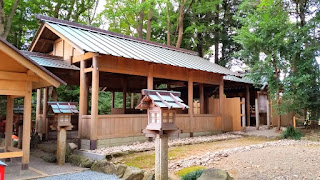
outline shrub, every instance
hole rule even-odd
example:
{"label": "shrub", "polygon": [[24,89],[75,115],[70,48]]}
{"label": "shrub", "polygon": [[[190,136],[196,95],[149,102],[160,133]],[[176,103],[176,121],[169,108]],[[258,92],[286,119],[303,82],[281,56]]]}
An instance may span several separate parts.
{"label": "shrub", "polygon": [[300,131],[294,128],[292,127],[294,126],[288,126],[285,131],[284,130],[281,136],[281,138],[287,139],[291,139],[300,140],[303,135]]}
{"label": "shrub", "polygon": [[181,177],[181,180],[195,180],[201,176],[204,170],[205,169],[199,169],[195,171],[193,171]]}
{"label": "shrub", "polygon": [[194,171],[206,169],[205,168],[204,166],[190,166],[192,167],[188,167],[180,170],[176,173],[179,177],[181,177],[189,173]]}

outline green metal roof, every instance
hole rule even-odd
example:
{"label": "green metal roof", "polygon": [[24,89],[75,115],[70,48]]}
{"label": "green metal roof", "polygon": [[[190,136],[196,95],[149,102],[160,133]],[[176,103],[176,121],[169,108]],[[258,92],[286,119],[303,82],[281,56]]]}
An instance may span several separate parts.
{"label": "green metal roof", "polygon": [[140,39],[119,34],[92,27],[61,20],[44,16],[38,15],[36,17],[61,34],[63,38],[67,39],[76,45],[84,52],[93,52],[101,54],[109,55],[131,59],[140,60],[149,62],[169,65],[191,69],[204,71],[221,74],[232,75],[238,75],[238,74],[224,67],[218,65],[198,56],[196,52],[170,46]]}
{"label": "green metal roof", "polygon": [[253,84],[255,83],[251,80],[245,77],[239,78],[235,76],[227,75],[222,78],[225,80],[230,81],[244,83],[249,84]]}
{"label": "green metal roof", "polygon": [[46,67],[50,67],[64,69],[77,70],[81,70],[77,66],[69,64],[60,57],[56,56],[49,55],[38,53],[24,51],[20,51],[23,53],[35,62],[41,66]]}

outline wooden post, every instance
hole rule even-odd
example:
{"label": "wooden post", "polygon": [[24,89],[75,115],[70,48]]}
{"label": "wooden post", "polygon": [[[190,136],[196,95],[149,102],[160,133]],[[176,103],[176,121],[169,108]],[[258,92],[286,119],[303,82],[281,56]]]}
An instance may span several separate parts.
{"label": "wooden post", "polygon": [[23,126],[21,125],[19,125],[18,132],[18,138],[19,136],[18,144],[17,148],[21,149],[22,147],[23,132]]}
{"label": "wooden post", "polygon": [[256,97],[255,102],[255,108],[256,122],[256,129],[259,130],[260,123],[259,118],[259,111],[258,100]]}
{"label": "wooden post", "polygon": [[90,133],[90,150],[93,150],[97,148],[96,144],[97,138],[97,127],[98,113],[98,109],[99,91],[99,76],[98,59],[97,57],[93,57],[93,61],[92,80],[92,87],[91,106],[91,114]]}
{"label": "wooden post", "polygon": [[250,120],[251,116],[250,111],[250,88],[249,84],[246,84],[246,112],[247,122],[247,126],[250,126]]}
{"label": "wooden post", "polygon": [[66,128],[60,128],[58,129],[57,140],[57,150],[56,154],[57,162],[58,165],[64,165],[65,163],[66,146],[66,142],[67,138],[66,133]]}
{"label": "wooden post", "polygon": [[26,170],[28,169],[30,150],[30,139],[31,121],[31,116],[32,90],[32,83],[31,81],[27,81],[26,84],[26,94],[24,98],[24,109],[23,128],[23,137],[22,148],[23,152],[22,163],[22,170]]}
{"label": "wooden post", "polygon": [[267,113],[267,128],[270,129],[270,107],[269,100],[266,101]]}
{"label": "wooden post", "polygon": [[[11,96],[7,96],[7,101],[6,118],[5,135],[5,151],[8,152],[8,147],[11,146],[12,140],[13,122],[13,114],[14,102],[14,98]],[[20,136],[19,138],[21,138]]]}
{"label": "wooden post", "polygon": [[88,104],[89,88],[89,84],[88,80],[87,75],[85,72],[87,61],[81,61],[80,64],[80,88],[79,107],[78,132],[79,145],[81,145],[82,131],[82,124],[84,123],[82,120],[82,116],[88,114]]}
{"label": "wooden post", "polygon": [[157,134],[155,140],[155,180],[168,180],[168,136],[166,135],[161,135]]}
{"label": "wooden post", "polygon": [[199,86],[199,92],[200,106],[200,114],[205,114],[205,105],[204,101],[205,103],[204,98],[204,85],[201,83]]}
{"label": "wooden post", "polygon": [[115,93],[116,92],[112,91],[112,108],[115,108]]}
{"label": "wooden post", "polygon": [[43,123],[45,127],[44,126],[45,135],[45,139],[48,140],[48,135],[49,129],[48,125],[49,127],[47,116],[48,106],[47,101],[48,103],[48,87],[45,87],[43,93],[44,93],[43,96],[43,119],[44,123]]}
{"label": "wooden post", "polygon": [[294,115],[293,118],[293,128],[296,129],[296,119]]}
{"label": "wooden post", "polygon": [[245,98],[240,98],[242,99],[241,102],[241,110],[242,118],[241,116],[242,122],[242,127],[246,127],[246,118],[245,103]]}
{"label": "wooden post", "polygon": [[147,79],[147,89],[151,90],[154,89],[153,80],[153,65],[151,65],[153,64],[149,65],[149,73]]}
{"label": "wooden post", "polygon": [[40,125],[41,121],[40,123],[41,106],[41,89],[37,89],[37,95],[36,110],[36,123],[35,132],[39,132],[40,129],[38,128],[42,127]]}
{"label": "wooden post", "polygon": [[189,121],[190,131],[190,137],[193,137],[193,127],[194,129],[193,125],[194,127],[193,116],[194,112],[192,111],[194,110],[193,103],[193,79],[191,71],[190,73],[189,71],[188,87],[188,104],[189,108],[188,113],[190,117],[190,123]]}
{"label": "wooden post", "polygon": [[219,88],[219,113],[222,117],[223,112],[224,100],[225,96],[224,98],[224,83],[223,76],[220,81]]}
{"label": "wooden post", "polygon": [[130,107],[132,110],[134,107],[134,93],[131,93],[131,100],[130,98],[131,102]]}
{"label": "wooden post", "polygon": [[122,83],[123,87],[123,111],[125,115],[126,113],[126,102],[127,88],[127,80],[128,79],[124,78]]}

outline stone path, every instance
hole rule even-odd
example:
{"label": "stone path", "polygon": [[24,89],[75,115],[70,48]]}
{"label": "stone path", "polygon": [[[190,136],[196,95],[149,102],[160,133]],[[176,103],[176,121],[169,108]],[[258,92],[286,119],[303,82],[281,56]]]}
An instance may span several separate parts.
{"label": "stone path", "polygon": [[48,177],[42,178],[37,179],[39,180],[119,180],[119,178],[115,175],[109,175],[102,173],[92,171],[88,170],[88,171],[79,172],[75,173],[59,175]]}
{"label": "stone path", "polygon": [[32,156],[30,156],[30,159],[29,170],[26,170],[22,171],[21,168],[21,158],[16,158],[12,159],[12,162],[7,163],[8,166],[6,167],[5,172],[5,179],[12,180],[24,179],[37,178],[54,175],[68,173],[79,172],[88,169],[75,166],[73,166],[68,163],[67,163],[63,166],[59,166],[53,163],[48,163],[43,160],[43,159]]}
{"label": "stone path", "polygon": [[[87,150],[87,152],[98,154],[109,155],[120,153],[129,152],[140,152],[150,150],[154,150],[154,142],[144,142],[142,143],[138,142],[133,144],[129,145],[118,146],[101,148],[96,150]],[[186,145],[203,143],[208,142],[219,141],[231,139],[241,138],[243,136],[241,135],[236,135],[229,133],[225,133],[223,134],[208,136],[204,136],[188,138],[181,138],[177,139],[169,140],[169,145],[170,147],[175,146],[179,146]]]}

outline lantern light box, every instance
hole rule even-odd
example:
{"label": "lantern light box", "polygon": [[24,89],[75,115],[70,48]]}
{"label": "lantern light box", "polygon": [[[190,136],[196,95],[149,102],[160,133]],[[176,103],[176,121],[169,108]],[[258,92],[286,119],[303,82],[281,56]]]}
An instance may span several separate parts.
{"label": "lantern light box", "polygon": [[181,109],[190,108],[178,97],[182,94],[179,92],[172,91],[150,90],[145,89],[141,91],[144,96],[140,103],[135,109],[147,109],[148,115],[148,124],[145,131],[147,135],[147,132],[153,131],[152,135],[153,134],[158,134],[166,133],[163,131],[167,131],[167,134],[178,130],[179,128],[176,126],[175,121],[176,113],[176,109]]}
{"label": "lantern light box", "polygon": [[48,106],[49,105],[51,110],[54,115],[54,122],[52,126],[49,126],[53,129],[55,129],[61,127],[67,127],[72,128],[71,119],[72,114],[76,114],[78,113],[77,106],[76,108],[77,103],[75,102],[48,102]]}

